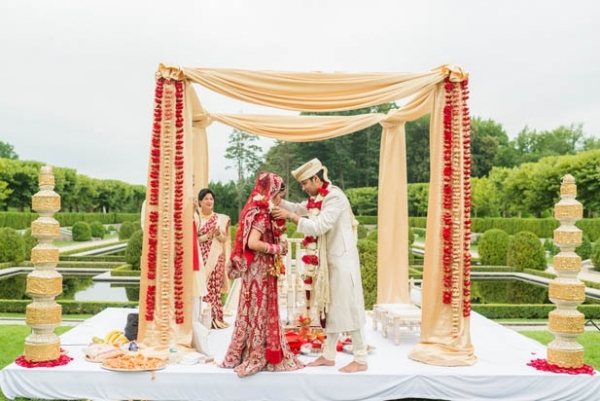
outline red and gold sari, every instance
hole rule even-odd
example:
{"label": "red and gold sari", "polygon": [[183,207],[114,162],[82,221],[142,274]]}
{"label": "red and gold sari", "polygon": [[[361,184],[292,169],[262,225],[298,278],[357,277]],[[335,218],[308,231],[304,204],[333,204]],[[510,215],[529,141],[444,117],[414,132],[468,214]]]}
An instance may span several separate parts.
{"label": "red and gold sari", "polygon": [[241,213],[233,251],[227,267],[228,277],[233,278],[241,277],[241,287],[235,323],[230,344],[221,366],[227,368],[233,368],[240,377],[247,376],[262,370],[273,371],[290,371],[302,368],[304,364],[292,353],[286,340],[281,325],[278,306],[277,277],[270,273],[275,262],[275,255],[250,250],[247,246],[249,235],[253,228],[262,233],[261,240],[272,244],[279,241],[274,232],[269,207],[270,200],[280,191],[283,180],[275,174],[263,172],[259,174],[255,187]]}

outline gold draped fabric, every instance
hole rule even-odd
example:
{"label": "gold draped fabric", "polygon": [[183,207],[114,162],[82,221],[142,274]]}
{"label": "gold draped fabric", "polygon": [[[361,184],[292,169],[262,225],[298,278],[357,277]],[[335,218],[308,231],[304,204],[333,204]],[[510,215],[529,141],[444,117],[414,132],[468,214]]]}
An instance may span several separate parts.
{"label": "gold draped fabric", "polygon": [[[192,144],[191,155],[186,152],[186,167],[191,163],[192,178],[186,186],[193,195],[208,184],[208,164],[207,129],[213,121],[217,121],[243,131],[280,140],[300,142],[321,140],[347,134],[380,122],[383,128],[382,133],[379,179],[378,303],[409,303],[408,264],[408,220],[406,162],[405,124],[431,112],[430,140],[431,144],[431,176],[423,289],[423,314],[421,342],[411,353],[410,357],[423,362],[449,366],[469,365],[476,361],[470,339],[469,317],[460,317],[458,335],[452,333],[453,309],[442,301],[442,255],[441,228],[443,115],[445,78],[455,83],[466,80],[468,76],[460,67],[445,65],[425,73],[302,73],[199,68],[178,68],[160,64],[157,76],[185,80],[185,115],[192,120],[192,124],[185,123],[185,144]],[[191,84],[199,84],[220,94],[254,104],[296,111],[335,111],[362,108],[408,99],[403,106],[388,113],[346,116],[325,116],[226,114],[210,113],[202,107]],[[192,205],[183,204],[186,209]],[[186,196],[187,203],[192,199]]]}

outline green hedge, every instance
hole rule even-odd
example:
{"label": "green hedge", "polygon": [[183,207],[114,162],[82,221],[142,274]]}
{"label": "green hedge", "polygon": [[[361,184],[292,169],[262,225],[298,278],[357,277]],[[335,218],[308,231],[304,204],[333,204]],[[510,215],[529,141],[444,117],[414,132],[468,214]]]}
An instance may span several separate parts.
{"label": "green hedge", "polygon": [[356,220],[362,225],[377,225],[377,216],[356,216]]}
{"label": "green hedge", "polygon": [[61,254],[59,258],[61,262],[115,262],[113,263],[123,262],[123,256],[111,255],[86,256],[72,256]]}
{"label": "green hedge", "polygon": [[[492,228],[500,229],[512,235],[522,231],[529,231],[541,238],[552,238],[554,230],[559,226],[559,221],[552,217],[540,219],[532,218],[472,218],[472,233],[483,233]],[[59,212],[53,215],[62,227],[71,227],[76,221],[85,221],[89,223],[99,221],[103,224],[121,224],[126,221],[140,222],[140,213],[81,213]],[[40,216],[35,212],[0,212],[0,227],[10,227],[16,229],[25,229],[30,227],[32,222]],[[594,219],[582,219],[576,222],[576,226],[581,229],[592,243],[600,238],[600,218]],[[409,217],[409,227],[425,229],[427,217]],[[362,225],[377,225],[377,216],[355,216]]]}
{"label": "green hedge", "polygon": [[[561,224],[554,218],[548,218],[472,218],[472,224],[471,231],[474,233],[483,233],[491,229],[500,229],[511,235],[515,234],[522,231],[529,231],[535,234],[540,238],[553,238],[553,232]],[[600,218],[594,219],[581,219],[574,224],[593,242],[600,238]],[[427,217],[409,217],[409,225],[414,228],[426,228],[426,223]]]}
{"label": "green hedge", "polygon": [[[88,301],[58,300],[56,302],[62,306],[62,315],[90,314],[94,315],[99,313],[109,307],[114,307],[118,308],[129,307],[133,308],[138,306],[138,302],[108,302],[104,301],[100,302]],[[22,314],[26,313],[26,309],[27,305],[31,304],[32,300],[0,300],[0,313],[17,313]]]}
{"label": "green hedge", "polygon": [[[472,310],[490,319],[547,319],[550,312],[557,308],[554,304],[525,304],[517,305],[495,304],[472,304]],[[600,305],[593,304],[579,305],[577,309],[584,314],[586,319],[597,317],[600,313]]]}
{"label": "green hedge", "polygon": [[[64,251],[60,253],[60,257],[61,259],[65,256],[70,256],[70,255],[84,252],[97,249],[101,249],[107,247],[107,244],[97,244],[99,245],[94,245],[86,247],[79,248],[68,251]],[[125,243],[125,244],[129,241],[127,240],[122,240],[112,243],[108,245],[112,246]],[[120,257],[120,260],[123,260],[123,257]],[[107,257],[108,255],[107,256],[103,256],[103,257]]]}
{"label": "green hedge", "polygon": [[123,264],[111,270],[111,276],[125,277],[126,276],[133,276],[140,277],[142,271],[138,270],[133,270],[131,265],[129,264]]}
{"label": "green hedge", "polygon": [[[70,227],[79,221],[84,221],[90,223],[95,221],[99,221],[103,224],[120,224],[126,221],[133,221],[140,222],[141,217],[139,213],[86,213],[58,212],[53,216],[59,223],[61,227]],[[32,222],[38,218],[40,214],[33,212],[0,212],[0,227],[10,227],[19,230],[29,228]]]}

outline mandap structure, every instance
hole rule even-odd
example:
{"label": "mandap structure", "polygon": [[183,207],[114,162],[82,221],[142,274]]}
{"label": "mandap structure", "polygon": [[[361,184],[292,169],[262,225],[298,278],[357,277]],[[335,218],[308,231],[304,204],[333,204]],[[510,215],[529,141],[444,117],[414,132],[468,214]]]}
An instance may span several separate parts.
{"label": "mandap structure", "polygon": [[[208,162],[207,129],[214,120],[245,132],[280,140],[302,142],[322,140],[351,133],[375,124],[382,125],[378,198],[379,238],[378,259],[378,303],[410,303],[408,273],[408,226],[400,223],[408,221],[406,163],[405,123],[430,113],[431,174],[423,284],[421,341],[410,353],[409,358],[432,365],[455,366],[473,365],[477,360],[470,338],[470,177],[471,166],[468,74],[458,66],[444,65],[424,73],[344,73],[256,71],[234,69],[174,67],[160,64],[157,70],[144,225],[140,303],[139,342],[160,352],[165,350],[173,339],[182,347],[190,346],[192,339],[191,304],[191,281],[193,257],[192,200],[197,191],[208,184]],[[385,114],[368,114],[348,116],[330,116],[223,114],[213,113],[204,108],[194,90],[195,84],[240,101],[298,112],[329,112],[371,107],[388,102],[407,101],[402,107]]]}

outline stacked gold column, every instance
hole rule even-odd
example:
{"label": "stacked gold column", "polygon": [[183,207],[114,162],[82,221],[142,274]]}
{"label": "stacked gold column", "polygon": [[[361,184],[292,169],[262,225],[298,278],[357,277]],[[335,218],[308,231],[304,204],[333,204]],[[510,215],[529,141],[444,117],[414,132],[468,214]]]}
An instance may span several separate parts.
{"label": "stacked gold column", "polygon": [[576,278],[581,269],[581,258],[573,251],[582,243],[582,231],[575,226],[576,221],[582,218],[583,207],[576,199],[576,187],[574,178],[570,175],[564,175],[560,189],[561,199],[555,206],[555,218],[562,224],[554,232],[554,244],[560,248],[560,253],[553,258],[554,267],[557,277],[549,283],[549,299],[558,307],[549,313],[549,331],[553,333],[555,338],[547,347],[547,362],[566,368],[577,368],[583,365],[584,352],[582,347],[576,340],[577,336],[584,332],[584,315],[576,309],[585,299],[585,285]]}
{"label": "stacked gold column", "polygon": [[59,237],[60,224],[53,217],[54,213],[60,210],[60,196],[53,191],[55,182],[51,166],[43,166],[39,178],[39,185],[40,191],[32,197],[32,209],[39,213],[39,218],[31,223],[32,236],[39,240],[39,244],[31,250],[31,260],[36,269],[27,276],[26,293],[34,300],[26,309],[26,323],[32,328],[32,333],[25,339],[25,360],[36,362],[55,360],[60,358],[60,339],[53,331],[61,322],[61,306],[55,302],[55,297],[62,292],[62,275],[56,271],[56,266],[59,260],[59,251],[53,244],[53,240]]}

